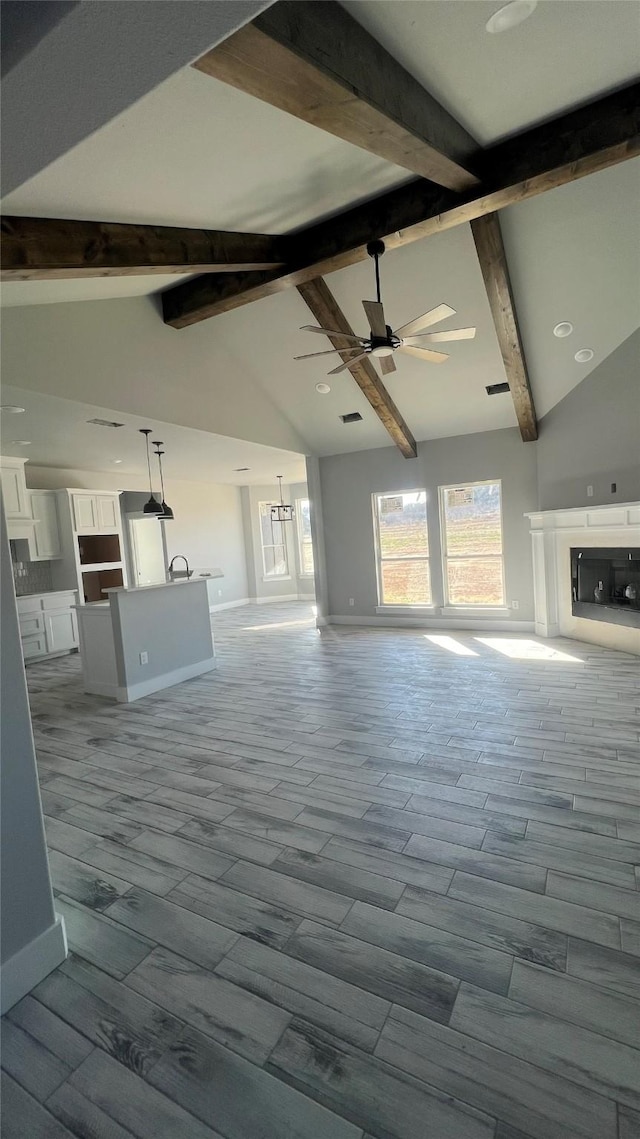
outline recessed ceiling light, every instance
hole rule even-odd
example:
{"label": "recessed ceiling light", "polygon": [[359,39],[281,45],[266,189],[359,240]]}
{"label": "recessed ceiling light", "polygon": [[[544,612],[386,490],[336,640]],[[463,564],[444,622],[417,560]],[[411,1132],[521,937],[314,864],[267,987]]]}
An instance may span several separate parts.
{"label": "recessed ceiling light", "polygon": [[115,459],[111,460],[113,464],[122,464],[123,460],[119,458],[117,459]]}
{"label": "recessed ceiling light", "polygon": [[0,410],[6,413],[13,414],[19,414],[25,412],[25,408],[20,406],[14,405],[0,405]]}
{"label": "recessed ceiling light", "polygon": [[531,16],[537,5],[537,0],[512,0],[512,2],[497,10],[486,23],[486,31],[492,34],[498,34],[515,27]]}
{"label": "recessed ceiling light", "polygon": [[559,338],[564,338],[570,335],[573,331],[573,326],[569,321],[564,321],[559,323],[554,327],[553,332],[554,335]]}
{"label": "recessed ceiling light", "polygon": [[12,445],[25,446],[31,445],[31,441],[29,440],[13,440],[11,441]]}
{"label": "recessed ceiling light", "polygon": [[320,382],[315,385],[316,391],[320,394],[326,394],[330,393],[331,389],[330,385],[324,382]]}
{"label": "recessed ceiling light", "polygon": [[582,349],[576,352],[574,359],[580,363],[586,363],[592,360],[594,356],[593,350],[589,349]]}

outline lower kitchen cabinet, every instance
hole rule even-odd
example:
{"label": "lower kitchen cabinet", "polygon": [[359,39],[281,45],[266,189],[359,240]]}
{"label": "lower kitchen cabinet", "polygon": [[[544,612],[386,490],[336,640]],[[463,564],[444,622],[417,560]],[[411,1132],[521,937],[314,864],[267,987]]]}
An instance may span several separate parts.
{"label": "lower kitchen cabinet", "polygon": [[17,603],[24,660],[44,657],[70,651],[77,648],[79,643],[76,612],[77,594],[73,591],[64,591],[18,598]]}

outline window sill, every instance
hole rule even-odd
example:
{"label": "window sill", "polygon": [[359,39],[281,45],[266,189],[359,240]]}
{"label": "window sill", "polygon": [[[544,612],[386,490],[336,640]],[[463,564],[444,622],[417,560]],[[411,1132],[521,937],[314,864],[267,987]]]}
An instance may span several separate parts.
{"label": "window sill", "polygon": [[288,575],[278,575],[262,576],[262,583],[269,583],[290,581],[293,579],[289,573]]}
{"label": "window sill", "polygon": [[474,614],[480,615],[487,614],[491,615],[502,614],[508,615],[511,611],[510,608],[505,606],[450,606],[442,606],[441,612],[443,616],[450,616]]}
{"label": "window sill", "polygon": [[313,580],[315,576],[314,573],[300,573],[299,572],[298,577],[302,579]]}

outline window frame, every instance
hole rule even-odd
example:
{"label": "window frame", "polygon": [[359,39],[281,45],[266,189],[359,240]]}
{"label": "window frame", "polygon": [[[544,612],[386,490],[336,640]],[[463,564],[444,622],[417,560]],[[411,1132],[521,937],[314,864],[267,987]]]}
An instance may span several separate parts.
{"label": "window frame", "polygon": [[[439,512],[444,606],[444,610],[501,611],[507,610],[506,594],[503,507],[503,494],[501,477],[467,482],[456,482],[438,487]],[[464,490],[486,485],[495,485],[499,486],[500,506],[500,527],[501,549],[500,555],[488,554],[475,554],[449,555],[447,551],[447,538],[445,493],[450,490]],[[449,595],[448,561],[475,559],[499,559],[501,574],[502,600],[494,605],[483,603],[463,603],[451,601]]]}
{"label": "window frame", "polygon": [[[272,503],[265,501],[258,501],[258,523],[260,539],[263,576],[263,582],[280,581],[291,579],[289,553],[286,530],[282,530],[283,541],[279,542],[265,543],[262,528],[263,506],[270,512]],[[267,570],[265,556],[265,549],[275,550],[277,548],[283,548],[284,552],[285,573],[271,573]],[[279,522],[280,526],[284,527],[285,523]]]}
{"label": "window frame", "polygon": [[312,530],[310,525],[309,539],[311,546],[311,554],[313,570],[309,571],[304,570],[303,547],[303,540],[300,522],[303,516],[301,507],[303,503],[307,503],[309,508],[309,515],[311,512],[311,501],[308,495],[306,498],[295,498],[295,522],[297,545],[298,569],[298,576],[303,578],[310,579],[315,578],[315,565]]}
{"label": "window frame", "polygon": [[[377,588],[377,610],[382,611],[402,609],[407,610],[430,610],[434,609],[433,594],[433,587],[431,571],[431,548],[429,532],[429,522],[428,507],[429,493],[426,487],[418,487],[399,490],[372,492],[372,508]],[[378,500],[383,497],[388,497],[423,494],[425,498],[425,526],[427,542],[427,555],[418,554],[405,557],[389,558],[382,558],[381,549],[379,523]],[[413,604],[409,602],[387,602],[383,600],[382,562],[423,561],[427,563],[430,601]]]}

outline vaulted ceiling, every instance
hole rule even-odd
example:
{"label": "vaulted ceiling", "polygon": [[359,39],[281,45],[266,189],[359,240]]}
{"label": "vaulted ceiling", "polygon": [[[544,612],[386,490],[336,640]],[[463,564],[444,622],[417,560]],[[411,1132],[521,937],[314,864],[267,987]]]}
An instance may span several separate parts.
{"label": "vaulted ceiling", "polygon": [[[6,197],[2,204],[6,214],[288,234],[411,181],[415,174],[191,67],[186,66]],[[491,145],[627,85],[637,76],[639,5],[633,0],[543,0],[528,21],[500,35],[487,34],[484,23],[500,4],[482,1],[349,0],[341,5],[483,146]],[[640,251],[636,211],[640,187],[640,158],[607,168],[500,210],[500,223],[537,415],[544,415],[636,328]],[[393,327],[444,301],[457,311],[445,327],[477,325],[477,339],[452,344],[447,364],[437,366],[404,357],[384,384],[416,439],[509,427],[517,422],[510,394],[487,397],[485,386],[505,381],[505,369],[469,225],[461,225],[388,252],[381,262],[383,297]],[[229,351],[241,370],[246,367],[312,452],[322,454],[388,444],[388,436],[348,372],[332,378],[328,396],[315,391],[338,356],[293,363],[293,356],[331,346],[298,330],[312,319],[296,289],[288,289],[210,319],[200,333]],[[92,301],[108,306],[108,298],[145,297],[192,275],[159,275],[11,281],[1,289],[4,307]],[[367,261],[334,271],[325,278],[346,318],[357,332],[367,333],[361,298],[374,296],[372,264]],[[22,386],[47,390],[47,376],[6,376]],[[553,337],[553,326],[570,319],[576,331],[566,342]],[[361,410],[363,421],[347,430],[338,416],[351,410]],[[592,362],[578,365],[573,353],[584,346],[594,350]],[[172,334],[186,339],[194,333],[186,327]],[[87,397],[99,404],[87,376]]]}

